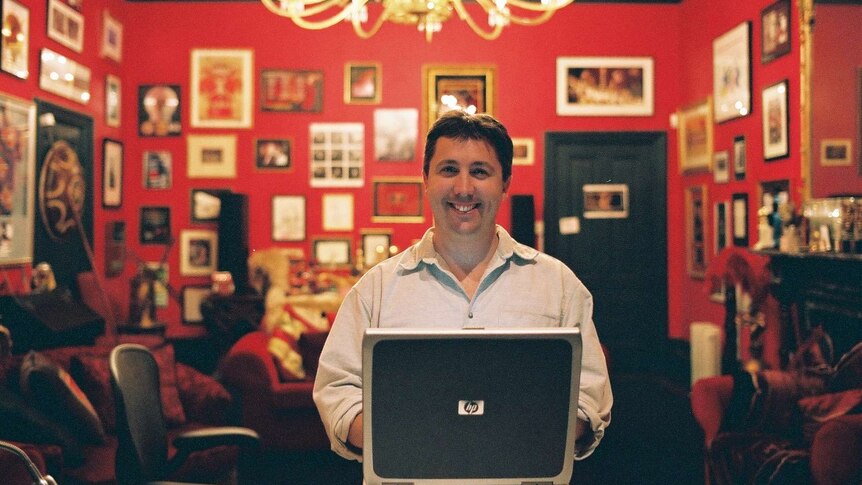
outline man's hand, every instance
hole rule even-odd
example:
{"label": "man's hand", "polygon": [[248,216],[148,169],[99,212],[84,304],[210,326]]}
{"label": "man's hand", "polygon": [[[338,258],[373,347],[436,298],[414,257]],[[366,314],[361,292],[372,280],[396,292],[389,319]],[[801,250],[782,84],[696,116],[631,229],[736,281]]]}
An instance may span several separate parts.
{"label": "man's hand", "polygon": [[355,418],[351,424],[349,430],[347,439],[349,444],[361,450],[363,446],[363,416],[361,411]]}

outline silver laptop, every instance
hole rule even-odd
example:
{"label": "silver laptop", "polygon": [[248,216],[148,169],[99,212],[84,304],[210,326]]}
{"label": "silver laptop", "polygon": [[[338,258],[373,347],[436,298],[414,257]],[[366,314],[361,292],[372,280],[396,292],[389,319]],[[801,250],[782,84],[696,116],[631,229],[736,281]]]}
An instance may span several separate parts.
{"label": "silver laptop", "polygon": [[367,485],[479,485],[568,484],[572,476],[581,360],[581,336],[578,328],[485,329],[481,330],[380,329],[367,329],[363,343],[363,473]]}

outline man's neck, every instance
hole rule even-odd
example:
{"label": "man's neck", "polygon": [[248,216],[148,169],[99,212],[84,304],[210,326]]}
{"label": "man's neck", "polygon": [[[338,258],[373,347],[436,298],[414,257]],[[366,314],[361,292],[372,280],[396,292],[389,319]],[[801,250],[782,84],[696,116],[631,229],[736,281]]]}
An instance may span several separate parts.
{"label": "man's neck", "polygon": [[489,235],[479,238],[473,237],[462,240],[438,237],[436,233],[433,240],[435,250],[445,262],[451,271],[462,283],[466,277],[471,277],[477,280],[481,277],[496,250],[499,240],[495,231]]}

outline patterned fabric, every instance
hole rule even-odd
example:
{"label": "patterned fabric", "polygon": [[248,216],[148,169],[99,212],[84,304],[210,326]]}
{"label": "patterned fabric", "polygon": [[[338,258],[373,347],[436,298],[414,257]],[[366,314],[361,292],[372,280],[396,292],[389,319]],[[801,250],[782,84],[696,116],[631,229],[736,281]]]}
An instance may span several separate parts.
{"label": "patterned fabric", "polygon": [[187,418],[191,421],[205,424],[218,425],[228,421],[228,415],[232,397],[227,390],[215,379],[200,372],[191,367],[180,363],[176,363],[177,386],[180,398]]}
{"label": "patterned fabric", "polygon": [[810,483],[809,454],[806,450],[798,449],[789,441],[775,436],[752,433],[721,433],[714,440],[708,452],[710,483],[717,485],[726,484],[740,485],[745,484],[797,484]]}
{"label": "patterned fabric", "polygon": [[[281,314],[277,316],[278,325],[273,328],[267,344],[267,349],[274,357],[279,375],[282,381],[293,381],[306,379],[309,374],[303,364],[303,358],[300,347],[300,339],[304,334],[325,331],[328,326],[328,319],[320,315],[312,313],[305,309],[297,308],[290,304],[283,304],[280,309]],[[272,319],[272,315],[264,317]]]}

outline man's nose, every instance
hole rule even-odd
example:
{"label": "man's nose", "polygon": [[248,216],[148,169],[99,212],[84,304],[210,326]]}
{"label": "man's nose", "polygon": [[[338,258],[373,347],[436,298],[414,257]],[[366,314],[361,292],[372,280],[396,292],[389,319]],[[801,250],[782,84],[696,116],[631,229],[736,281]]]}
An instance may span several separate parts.
{"label": "man's nose", "polygon": [[474,189],[474,185],[473,180],[468,173],[460,173],[456,178],[454,182],[454,190],[456,195],[460,197],[467,196],[472,196]]}

